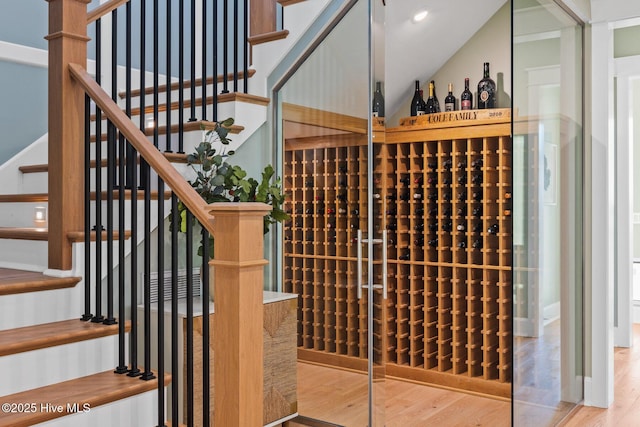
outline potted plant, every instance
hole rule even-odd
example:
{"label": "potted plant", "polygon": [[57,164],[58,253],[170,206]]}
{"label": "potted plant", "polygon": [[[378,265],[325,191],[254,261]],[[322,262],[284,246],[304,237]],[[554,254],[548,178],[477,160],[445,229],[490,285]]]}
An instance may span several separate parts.
{"label": "potted plant", "polygon": [[[233,118],[229,118],[214,125],[212,129],[204,130],[204,137],[201,143],[195,147],[195,151],[187,156],[187,163],[195,173],[195,178],[189,181],[194,189],[198,192],[207,203],[224,202],[261,202],[272,206],[272,210],[264,217],[264,234],[268,233],[272,224],[289,220],[289,215],[282,209],[286,197],[283,193],[280,177],[274,177],[275,173],[274,168],[269,164],[264,167],[259,180],[249,177],[246,171],[240,166],[231,164],[228,159],[235,152],[226,149],[230,141],[228,137],[229,128],[234,122]],[[180,202],[178,208],[180,231],[185,232],[197,223],[194,218],[191,224],[187,224],[186,207]],[[214,237],[209,236],[209,254],[213,259],[214,249]],[[198,250],[198,255],[203,256],[203,248],[201,244]],[[209,295],[213,298],[213,289]]]}

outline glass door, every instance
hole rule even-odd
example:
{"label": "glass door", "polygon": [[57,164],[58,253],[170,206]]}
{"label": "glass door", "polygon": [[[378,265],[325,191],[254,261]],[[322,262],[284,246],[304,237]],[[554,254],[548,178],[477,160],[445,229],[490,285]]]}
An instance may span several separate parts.
{"label": "glass door", "polygon": [[384,387],[384,365],[382,356],[384,301],[386,287],[385,234],[381,219],[382,200],[375,170],[381,148],[373,144],[374,134],[379,140],[385,132],[374,132],[378,124],[371,117],[372,76],[371,33],[371,1],[347,1],[324,31],[276,87],[278,140],[282,142],[282,171],[285,192],[290,195],[285,206],[292,217],[283,230],[283,291],[298,294],[297,317],[297,397],[299,418],[295,420],[305,425],[384,426],[384,405],[381,401]]}
{"label": "glass door", "polygon": [[583,142],[583,82],[583,26],[555,2],[534,0],[513,0],[513,184],[513,276],[514,350],[513,413],[515,425],[528,425],[534,418],[537,426],[557,425],[583,397],[583,278],[582,274]]}

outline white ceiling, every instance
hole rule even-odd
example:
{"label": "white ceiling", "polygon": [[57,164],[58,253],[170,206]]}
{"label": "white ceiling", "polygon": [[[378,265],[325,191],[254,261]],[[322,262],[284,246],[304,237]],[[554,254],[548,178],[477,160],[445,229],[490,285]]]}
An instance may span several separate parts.
{"label": "white ceiling", "polygon": [[[384,77],[377,75],[377,79],[385,81],[385,98],[386,116],[392,116],[406,99],[410,98],[414,90],[414,81],[419,79],[422,84],[439,70],[453,54],[465,44],[507,0],[386,0],[385,15],[385,64]],[[418,23],[412,21],[413,14],[425,8],[429,13],[425,20]],[[492,46],[486,46],[489,51]]]}

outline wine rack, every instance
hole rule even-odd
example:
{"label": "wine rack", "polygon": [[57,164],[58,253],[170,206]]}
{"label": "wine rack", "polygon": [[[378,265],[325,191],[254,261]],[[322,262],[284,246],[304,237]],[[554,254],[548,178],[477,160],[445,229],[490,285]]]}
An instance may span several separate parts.
{"label": "wine rack", "polygon": [[[387,259],[387,299],[375,306],[383,325],[378,335],[387,375],[428,383],[507,397],[510,393],[512,346],[511,160],[510,109],[447,113],[404,119],[400,126],[377,132],[374,148],[374,221],[388,232]],[[293,218],[285,228],[284,290],[299,294],[298,323],[299,357],[338,366],[356,368],[355,359],[366,358],[366,304],[357,299],[355,283],[357,279],[356,229],[366,229],[366,187],[366,146],[361,143],[345,146],[342,139],[334,143],[306,144],[299,141],[285,146],[285,190],[292,196],[286,204]],[[382,269],[373,271],[379,278]]]}

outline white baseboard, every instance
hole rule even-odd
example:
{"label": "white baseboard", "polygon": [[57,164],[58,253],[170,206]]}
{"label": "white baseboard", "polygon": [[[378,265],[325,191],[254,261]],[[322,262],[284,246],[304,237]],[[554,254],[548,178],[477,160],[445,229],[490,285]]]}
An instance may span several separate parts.
{"label": "white baseboard", "polygon": [[557,302],[544,307],[543,312],[544,324],[545,326],[554,321],[560,318],[560,301]]}
{"label": "white baseboard", "polygon": [[633,323],[640,323],[640,301],[634,301],[633,304],[632,310],[633,310],[632,314],[633,318]]}

